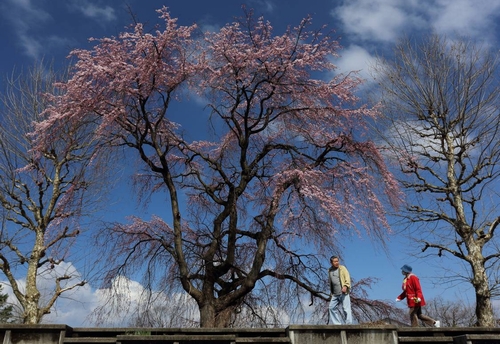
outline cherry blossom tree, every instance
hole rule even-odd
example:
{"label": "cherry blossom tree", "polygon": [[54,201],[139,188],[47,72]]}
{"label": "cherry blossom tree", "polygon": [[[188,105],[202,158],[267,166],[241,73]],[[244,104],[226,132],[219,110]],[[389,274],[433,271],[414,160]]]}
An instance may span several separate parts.
{"label": "cherry blossom tree", "polygon": [[[42,148],[55,137],[62,126],[76,124],[90,116],[100,119],[96,135],[102,141],[134,151],[145,167],[137,175],[136,183],[145,193],[163,192],[167,199],[165,212],[150,219],[133,218],[129,224],[116,223],[104,232],[111,254],[108,282],[117,276],[143,272],[149,288],[159,290],[175,285],[191,296],[199,307],[201,327],[228,327],[242,313],[260,316],[267,296],[284,301],[292,295],[299,299],[305,295],[326,300],[328,296],[325,265],[333,251],[339,252],[344,237],[352,233],[380,238],[386,231],[385,206],[396,206],[399,197],[397,185],[373,142],[366,138],[365,121],[376,119],[380,113],[359,103],[354,93],[361,81],[353,74],[336,74],[333,62],[340,45],[322,29],[309,32],[310,18],[280,35],[274,35],[272,25],[261,18],[254,20],[251,13],[241,20],[225,26],[217,32],[195,38],[196,26],[180,26],[164,7],[159,12],[166,26],[149,34],[140,23],[118,37],[100,39],[92,49],[72,52],[77,61],[70,81],[59,85],[62,93],[37,126],[35,135]],[[177,115],[181,100],[189,97],[204,103],[211,113]]]}
{"label": "cherry blossom tree", "polygon": [[43,150],[33,151],[33,143],[28,134],[34,130],[33,123],[49,104],[49,99],[43,95],[54,91],[53,83],[59,75],[51,68],[42,63],[20,74],[13,73],[5,82],[6,90],[0,97],[0,215],[1,222],[0,237],[0,269],[19,304],[21,322],[28,324],[40,323],[44,315],[50,313],[59,297],[65,293],[86,283],[74,269],[65,268],[64,260],[68,259],[72,245],[83,230],[79,221],[89,208],[94,208],[99,196],[90,193],[93,186],[104,180],[104,170],[100,170],[99,178],[92,174],[94,165],[97,169],[99,159],[92,160],[93,153],[91,122],[82,121],[76,126],[64,126]]}
{"label": "cherry blossom tree", "polygon": [[500,253],[497,231],[500,224],[498,200],[498,181],[500,177],[500,97],[498,54],[465,39],[451,41],[437,35],[432,35],[420,41],[407,38],[401,40],[394,48],[394,58],[388,60],[380,59],[375,67],[378,78],[387,120],[385,139],[401,170],[401,181],[407,195],[405,211],[399,214],[409,229],[408,233],[424,255],[440,260],[448,258],[465,264],[453,264],[445,273],[445,279],[450,283],[463,282],[470,283],[475,293],[476,320],[478,326],[495,326],[496,322],[490,298],[497,296],[500,285],[499,265]]}

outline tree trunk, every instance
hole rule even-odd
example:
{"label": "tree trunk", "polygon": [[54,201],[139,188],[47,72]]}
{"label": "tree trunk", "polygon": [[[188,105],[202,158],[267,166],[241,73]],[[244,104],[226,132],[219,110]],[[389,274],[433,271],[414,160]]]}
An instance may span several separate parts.
{"label": "tree trunk", "polygon": [[38,324],[41,320],[39,305],[41,295],[38,289],[37,284],[38,266],[43,253],[44,231],[40,230],[37,230],[34,244],[28,264],[28,269],[26,277],[26,288],[23,309],[24,307],[23,320],[23,324]]}
{"label": "tree trunk", "polygon": [[39,294],[35,295],[29,295],[27,299],[26,298],[26,303],[24,308],[23,319],[23,323],[26,324],[38,324],[41,320],[39,316],[38,304]]}
{"label": "tree trunk", "polygon": [[217,311],[213,305],[213,304],[208,303],[199,307],[200,315],[200,327],[205,328],[226,328],[230,325],[232,317],[233,312],[231,306],[230,308],[226,308],[222,311]]}
{"label": "tree trunk", "polygon": [[476,308],[477,326],[484,327],[494,327],[496,326],[492,308],[491,300],[489,295],[487,296],[481,295],[476,289]]}
{"label": "tree trunk", "polygon": [[26,289],[24,302],[23,323],[26,324],[37,324],[41,321],[39,314],[39,307],[40,293],[38,289],[36,284],[37,274],[37,270],[36,265],[30,262],[27,275],[26,284]]}
{"label": "tree trunk", "polygon": [[211,304],[208,304],[208,303],[204,305],[199,307],[200,315],[200,327],[205,328],[216,328],[215,320],[216,316],[215,307]]}
{"label": "tree trunk", "polygon": [[491,296],[488,279],[484,266],[481,264],[477,263],[473,265],[473,285],[475,289],[476,301],[476,308],[477,326],[484,327],[496,327],[495,319],[491,302]]}
{"label": "tree trunk", "polygon": [[476,302],[476,313],[477,321],[476,325],[482,327],[495,327],[495,320],[491,300],[491,295],[488,277],[485,266],[484,257],[481,251],[481,246],[474,240],[469,240],[473,237],[467,237],[469,256],[469,262],[471,266],[473,275],[472,284],[475,290]]}

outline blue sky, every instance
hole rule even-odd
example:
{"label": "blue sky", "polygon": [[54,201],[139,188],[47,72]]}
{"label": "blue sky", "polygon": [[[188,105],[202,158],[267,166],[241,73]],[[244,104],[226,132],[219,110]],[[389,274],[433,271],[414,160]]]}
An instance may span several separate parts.
{"label": "blue sky", "polygon": [[[151,25],[161,22],[154,11],[164,5],[168,7],[172,16],[178,18],[181,25],[196,23],[204,30],[215,30],[243,14],[241,5],[245,4],[248,9],[254,9],[255,15],[262,15],[274,25],[277,34],[281,34],[288,25],[295,26],[307,15],[311,15],[316,28],[326,24],[330,30],[335,30],[343,47],[340,58],[335,61],[340,71],[359,70],[362,77],[369,79],[369,67],[377,54],[386,54],[401,34],[419,35],[432,30],[452,38],[458,35],[465,36],[489,46],[499,47],[500,0],[308,0],[163,0],[0,0],[0,44],[2,48],[0,70],[2,76],[31,65],[38,59],[54,60],[57,65],[61,64],[72,49],[89,47],[88,38],[95,37],[117,36],[132,20],[128,8],[133,12],[137,20]],[[413,243],[407,239],[394,236],[388,238],[387,252],[372,244],[368,240],[354,236],[338,238],[344,243],[343,262],[348,267],[354,278],[375,277],[379,279],[370,296],[374,298],[393,300],[400,292],[401,275],[399,268],[406,263],[412,265],[416,274],[420,276],[426,297],[442,296],[452,298],[465,295],[466,301],[473,302],[473,295],[466,286],[454,287],[432,283],[436,277],[443,274],[442,265],[459,263],[454,261],[417,260],[411,256]],[[88,285],[71,298],[85,301],[75,310],[70,300],[64,300],[58,304],[58,310],[46,318],[46,322],[63,323],[73,326],[88,326],[85,317],[99,298],[99,291]],[[115,219],[120,220],[136,209],[135,204],[130,204],[129,196],[115,196],[122,199],[121,211],[113,212]]]}

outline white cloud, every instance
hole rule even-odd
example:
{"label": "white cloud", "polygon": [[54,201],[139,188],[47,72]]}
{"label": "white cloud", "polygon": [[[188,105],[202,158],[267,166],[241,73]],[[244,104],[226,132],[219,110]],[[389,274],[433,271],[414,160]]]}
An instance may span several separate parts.
{"label": "white cloud", "polygon": [[66,294],[59,298],[53,310],[43,318],[43,323],[50,323],[65,324],[74,327],[94,326],[89,316],[99,304],[100,301],[98,293],[87,284]]}
{"label": "white cloud", "polygon": [[386,49],[400,38],[406,34],[416,35],[432,31],[446,36],[452,40],[458,36],[465,36],[473,40],[480,41],[493,45],[500,17],[500,0],[409,0],[405,1],[395,0],[345,0],[340,5],[336,5],[330,13],[336,20],[340,20],[342,29],[350,45],[341,52],[341,58],[335,61],[341,73],[360,69],[360,77],[365,80],[371,81],[370,68],[375,60],[375,53],[383,54]]}
{"label": "white cloud", "polygon": [[110,6],[99,6],[95,4],[88,0],[78,0],[70,2],[70,8],[71,8],[81,13],[85,16],[92,19],[96,20],[98,22],[104,21],[105,22],[110,22],[116,20],[117,18],[114,8]]}
{"label": "white cloud", "polygon": [[391,43],[403,34],[415,33],[433,30],[439,34],[447,35],[451,38],[460,35],[482,40],[494,38],[499,17],[500,1],[479,0],[427,0],[423,1],[413,0],[406,1],[394,0],[349,0],[331,10],[333,17],[340,19],[343,29],[351,40],[382,42]]}
{"label": "white cloud", "polygon": [[[31,0],[7,0],[7,1],[4,7],[4,14],[8,18],[10,17],[13,22],[23,26],[29,26],[28,24],[35,20],[38,22],[42,22],[51,19],[51,17],[49,13],[33,4]],[[21,15],[21,17],[12,17],[13,12]]]}
{"label": "white cloud", "polygon": [[[88,315],[96,306],[99,303],[89,285],[76,288],[62,294],[51,313],[43,318],[43,323],[61,323],[73,326],[83,326]],[[74,277],[62,282],[61,287],[68,287],[81,281],[82,277],[72,263],[63,262],[51,269],[40,273],[37,282],[37,286],[41,294],[42,300],[51,297],[55,286],[55,276],[69,275]],[[9,295],[8,302],[13,305],[16,312],[20,312],[21,308],[9,284],[5,281],[0,281],[3,286],[3,291]],[[26,284],[25,278],[20,278],[17,282],[19,289],[24,293]]]}
{"label": "white cloud", "polygon": [[[276,6],[275,7],[274,1],[266,0],[252,0],[248,3],[250,4],[249,8],[254,8],[258,9],[263,12],[272,13],[274,10]],[[257,13],[257,14],[261,15],[258,13]]]}
{"label": "white cloud", "polygon": [[[23,49],[24,54],[35,60],[42,58],[46,52],[54,48],[72,46],[70,39],[64,38],[57,33],[55,34],[44,34],[46,29],[56,20],[57,10],[49,5],[31,0],[5,0],[0,3],[0,15],[11,27],[20,47]],[[116,20],[117,18],[115,9],[110,6],[100,6],[91,2],[90,0],[74,0],[67,3],[68,7],[99,23],[105,23]]]}
{"label": "white cloud", "polygon": [[51,15],[40,7],[38,7],[29,0],[8,0],[5,2],[0,4],[0,12],[5,21],[9,23],[13,29],[14,33],[17,37],[19,44],[23,49],[25,54],[34,59],[41,57],[43,49],[43,45],[33,32],[44,23],[52,19]]}
{"label": "white cloud", "polygon": [[458,35],[464,35],[483,40],[493,39],[498,30],[497,25],[500,12],[500,1],[496,0],[492,1],[488,0],[437,0],[434,12],[429,10],[429,15],[431,19],[431,24],[437,32],[452,37]]}
{"label": "white cloud", "polygon": [[356,45],[352,45],[340,51],[341,57],[335,60],[334,63],[338,66],[338,71],[345,74],[351,71],[358,71],[358,76],[365,80],[371,80],[370,71],[370,66],[374,63],[375,59],[366,49],[360,46]]}
{"label": "white cloud", "polygon": [[35,60],[42,56],[43,46],[43,44],[36,38],[28,34],[24,33],[19,33],[19,43],[23,49],[25,54]]}
{"label": "white cloud", "polygon": [[411,6],[412,2],[401,1],[397,0],[354,0],[350,1],[345,1],[343,5],[337,7],[332,11],[332,15],[339,18],[342,22],[343,28],[349,35],[355,35],[356,38],[363,41],[367,40],[392,42],[400,36],[403,31],[416,27],[423,24],[422,17]]}
{"label": "white cloud", "polygon": [[[175,295],[168,295],[162,292],[151,293],[143,287],[141,283],[119,276],[112,281],[111,288],[97,289],[87,284],[64,293],[59,297],[50,313],[43,317],[42,323],[65,324],[74,327],[120,327],[129,326],[133,320],[137,318],[137,314],[145,314],[147,301],[152,299],[157,301],[149,312],[154,315],[158,326],[169,327],[178,327],[185,323],[184,319],[191,319],[196,322],[198,318],[198,313],[196,305],[193,299],[183,292]],[[82,276],[71,263],[63,263],[46,273],[42,273],[38,280],[38,287],[42,295],[42,299],[50,296],[50,292],[54,289],[54,282],[53,275],[70,274],[79,280]],[[0,281],[3,287],[3,292],[9,295],[8,302],[15,306],[15,311],[20,312],[21,308],[8,283],[4,281]],[[25,279],[19,279],[17,282],[21,290],[25,291]],[[173,309],[173,312],[163,312],[166,308]]]}

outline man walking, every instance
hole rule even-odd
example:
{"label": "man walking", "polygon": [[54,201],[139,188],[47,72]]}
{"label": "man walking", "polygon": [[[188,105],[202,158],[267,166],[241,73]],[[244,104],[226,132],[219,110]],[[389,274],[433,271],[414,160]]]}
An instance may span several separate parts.
{"label": "man walking", "polygon": [[330,259],[331,266],[329,269],[329,279],[331,300],[329,306],[329,315],[330,323],[335,325],[352,324],[352,317],[350,295],[351,282],[349,273],[346,267],[340,264],[339,258],[333,255]]}

